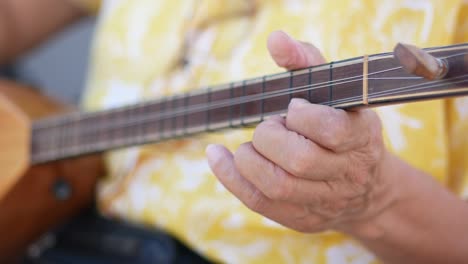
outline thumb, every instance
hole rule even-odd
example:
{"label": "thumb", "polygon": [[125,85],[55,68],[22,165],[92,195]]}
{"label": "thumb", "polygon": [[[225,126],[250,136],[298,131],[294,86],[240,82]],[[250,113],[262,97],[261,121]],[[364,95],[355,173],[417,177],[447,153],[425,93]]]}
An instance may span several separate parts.
{"label": "thumb", "polygon": [[283,31],[274,31],[269,36],[267,43],[268,49],[273,59],[278,66],[291,70],[298,69],[321,64],[325,63],[325,59],[317,48],[310,43],[302,42],[293,39]]}

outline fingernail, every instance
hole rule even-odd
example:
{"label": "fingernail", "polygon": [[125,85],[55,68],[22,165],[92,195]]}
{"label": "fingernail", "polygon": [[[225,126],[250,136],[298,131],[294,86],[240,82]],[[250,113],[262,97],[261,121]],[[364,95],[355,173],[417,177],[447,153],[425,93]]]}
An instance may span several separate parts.
{"label": "fingernail", "polygon": [[210,163],[214,164],[215,163],[222,157],[222,146],[215,144],[210,144],[206,147],[205,152],[209,162]]}
{"label": "fingernail", "polygon": [[[288,42],[292,42],[295,43],[295,40],[287,33],[281,30],[279,30],[272,32],[269,36],[267,42],[267,46],[272,50],[278,50],[275,48],[273,48],[277,45],[279,45],[279,43],[283,43],[284,41]],[[283,45],[279,46],[282,47],[282,46]],[[282,48],[278,49],[281,50],[281,49]]]}
{"label": "fingernail", "polygon": [[291,107],[300,107],[308,104],[310,103],[306,100],[302,98],[292,98],[289,105]]}
{"label": "fingernail", "polygon": [[284,35],[285,36],[290,39],[292,39],[292,37],[286,32],[282,30],[278,30],[277,32]]}

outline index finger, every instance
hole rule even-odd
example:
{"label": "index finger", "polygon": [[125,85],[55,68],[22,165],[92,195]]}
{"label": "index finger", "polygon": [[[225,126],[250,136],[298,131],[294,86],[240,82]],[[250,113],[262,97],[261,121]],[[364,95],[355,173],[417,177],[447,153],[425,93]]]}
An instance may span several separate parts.
{"label": "index finger", "polygon": [[303,99],[295,98],[291,100],[286,119],[286,127],[308,138],[323,147],[338,153],[362,147],[369,143],[373,134],[380,129],[380,122],[376,113],[371,110],[367,109],[355,111],[346,111],[322,105],[312,104]]}
{"label": "index finger", "polygon": [[252,143],[257,152],[283,169],[295,176],[312,180],[332,180],[340,178],[348,165],[346,157],[321,147],[305,137],[295,132],[287,129],[283,118],[277,116],[272,117],[258,125],[254,133]]}

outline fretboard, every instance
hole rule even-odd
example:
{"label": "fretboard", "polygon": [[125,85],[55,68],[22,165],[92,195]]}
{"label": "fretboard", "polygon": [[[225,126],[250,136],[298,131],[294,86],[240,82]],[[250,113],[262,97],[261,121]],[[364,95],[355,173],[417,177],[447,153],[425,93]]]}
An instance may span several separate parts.
{"label": "fretboard", "polygon": [[272,115],[285,114],[291,98],[304,98],[312,103],[326,105],[337,108],[365,107],[458,95],[468,94],[468,64],[467,60],[468,44],[429,49],[430,53],[449,62],[451,70],[443,80],[431,81],[406,73],[394,58],[392,53],[385,53],[339,61],[304,69],[256,78],[198,90],[187,93],[108,110],[88,113],[72,113],[36,121],[33,125],[31,147],[31,162],[35,164],[131,146],[152,143],[221,129],[243,127],[255,124]]}

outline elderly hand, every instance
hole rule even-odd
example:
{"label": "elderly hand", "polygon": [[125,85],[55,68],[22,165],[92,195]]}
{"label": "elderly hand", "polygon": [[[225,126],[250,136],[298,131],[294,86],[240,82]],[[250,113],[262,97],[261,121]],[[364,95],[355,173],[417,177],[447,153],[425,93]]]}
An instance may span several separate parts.
{"label": "elderly hand", "polygon": [[[286,118],[273,117],[259,124],[254,133],[253,141],[242,145],[233,156],[224,146],[212,145],[207,147],[208,162],[214,173],[228,189],[251,209],[279,223],[302,232],[316,232],[328,229],[342,231],[356,238],[386,263],[468,263],[468,220],[468,205],[423,172],[412,167],[388,152],[383,145],[379,117],[370,110],[343,111],[320,105],[313,105],[302,99],[292,99]],[[295,41],[282,32],[273,32],[269,38],[268,47],[273,58],[277,64],[290,70],[325,62],[318,50],[309,44]]]}
{"label": "elderly hand", "polygon": [[[302,99],[293,99],[290,103],[286,119],[279,116],[270,118],[257,126],[252,142],[245,143],[232,155],[224,146],[212,145],[207,148],[209,163],[214,173],[229,190],[251,209],[273,220],[293,229],[304,232],[314,232],[330,229],[341,229],[364,222],[378,214],[392,202],[392,180],[385,178],[381,172],[388,155],[382,141],[380,120],[372,110],[343,111],[320,105],[314,105]],[[282,32],[273,32],[268,41],[269,51],[277,64],[290,70],[323,63],[323,58],[317,49],[309,44],[295,41]]]}

